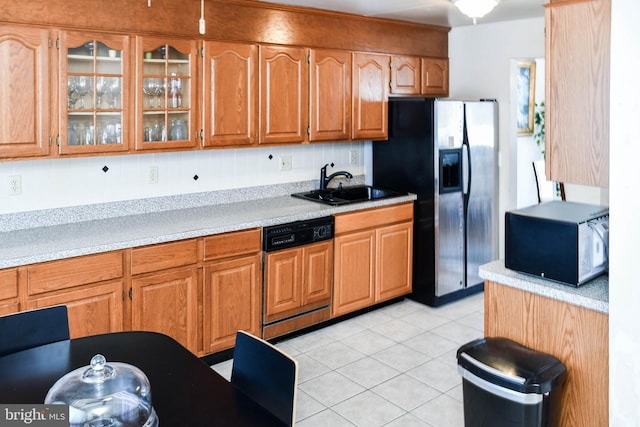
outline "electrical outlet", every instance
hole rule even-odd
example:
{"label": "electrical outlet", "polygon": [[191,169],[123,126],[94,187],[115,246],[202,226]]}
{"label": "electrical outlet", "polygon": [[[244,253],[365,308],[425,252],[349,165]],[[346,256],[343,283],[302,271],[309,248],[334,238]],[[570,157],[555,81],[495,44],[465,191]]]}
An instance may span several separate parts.
{"label": "electrical outlet", "polygon": [[154,184],[158,183],[159,177],[159,171],[158,166],[151,166],[149,167],[149,171],[148,180],[149,184]]}
{"label": "electrical outlet", "polygon": [[287,171],[292,170],[292,156],[290,155],[282,155],[284,156],[280,156],[280,170],[283,171]]}
{"label": "electrical outlet", "polygon": [[357,164],[358,160],[358,158],[357,151],[353,150],[350,150],[349,153],[349,163],[350,165],[354,165]]}
{"label": "electrical outlet", "polygon": [[14,176],[9,176],[8,183],[8,194],[11,195],[18,195],[22,194],[22,190],[21,175],[12,175]]}

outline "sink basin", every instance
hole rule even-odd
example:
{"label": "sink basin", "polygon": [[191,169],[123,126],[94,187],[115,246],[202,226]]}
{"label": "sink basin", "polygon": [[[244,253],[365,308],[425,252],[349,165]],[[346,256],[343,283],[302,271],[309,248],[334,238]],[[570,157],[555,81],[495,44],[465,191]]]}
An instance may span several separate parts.
{"label": "sink basin", "polygon": [[314,190],[306,192],[291,194],[295,197],[320,203],[331,205],[341,205],[366,201],[380,200],[385,198],[401,196],[407,194],[399,192],[365,185],[356,186],[335,188],[331,188],[323,190]]}

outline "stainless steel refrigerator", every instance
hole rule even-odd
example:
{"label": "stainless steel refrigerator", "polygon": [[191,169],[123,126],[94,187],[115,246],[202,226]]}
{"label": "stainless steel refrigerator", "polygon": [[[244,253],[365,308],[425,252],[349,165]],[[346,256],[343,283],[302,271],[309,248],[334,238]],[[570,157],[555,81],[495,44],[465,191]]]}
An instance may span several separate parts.
{"label": "stainless steel refrigerator", "polygon": [[373,185],[417,194],[414,216],[413,299],[434,306],[455,300],[483,289],[482,279],[478,276],[478,266],[498,258],[498,173],[497,104],[494,100],[472,101],[396,98],[389,101],[389,140],[373,142]]}

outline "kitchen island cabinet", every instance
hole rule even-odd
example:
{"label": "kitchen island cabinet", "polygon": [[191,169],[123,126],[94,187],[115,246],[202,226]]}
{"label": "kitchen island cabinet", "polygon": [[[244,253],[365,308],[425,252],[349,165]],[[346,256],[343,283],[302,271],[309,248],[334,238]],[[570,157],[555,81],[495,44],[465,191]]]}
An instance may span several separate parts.
{"label": "kitchen island cabinet", "polygon": [[332,311],[334,317],[367,307],[380,302],[410,293],[412,289],[413,204],[402,204],[394,206],[367,210],[354,213],[336,215],[334,248],[334,285]]}
{"label": "kitchen island cabinet", "polygon": [[567,366],[567,378],[563,388],[560,418],[560,426],[607,426],[608,420],[608,316],[603,298],[606,293],[606,285],[601,278],[583,285],[583,289],[559,285],[504,269],[504,263],[498,262],[481,267],[481,276],[490,279],[485,281],[485,337],[506,337],[533,349],[553,355]]}

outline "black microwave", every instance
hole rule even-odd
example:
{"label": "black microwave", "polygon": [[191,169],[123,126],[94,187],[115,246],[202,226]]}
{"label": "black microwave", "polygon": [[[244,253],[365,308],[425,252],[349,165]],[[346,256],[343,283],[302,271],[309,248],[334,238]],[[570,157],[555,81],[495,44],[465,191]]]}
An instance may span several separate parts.
{"label": "black microwave", "polygon": [[606,272],[608,267],[608,227],[609,213],[607,207],[562,201],[552,201],[505,213],[505,267],[510,269],[573,286],[578,286]]}

